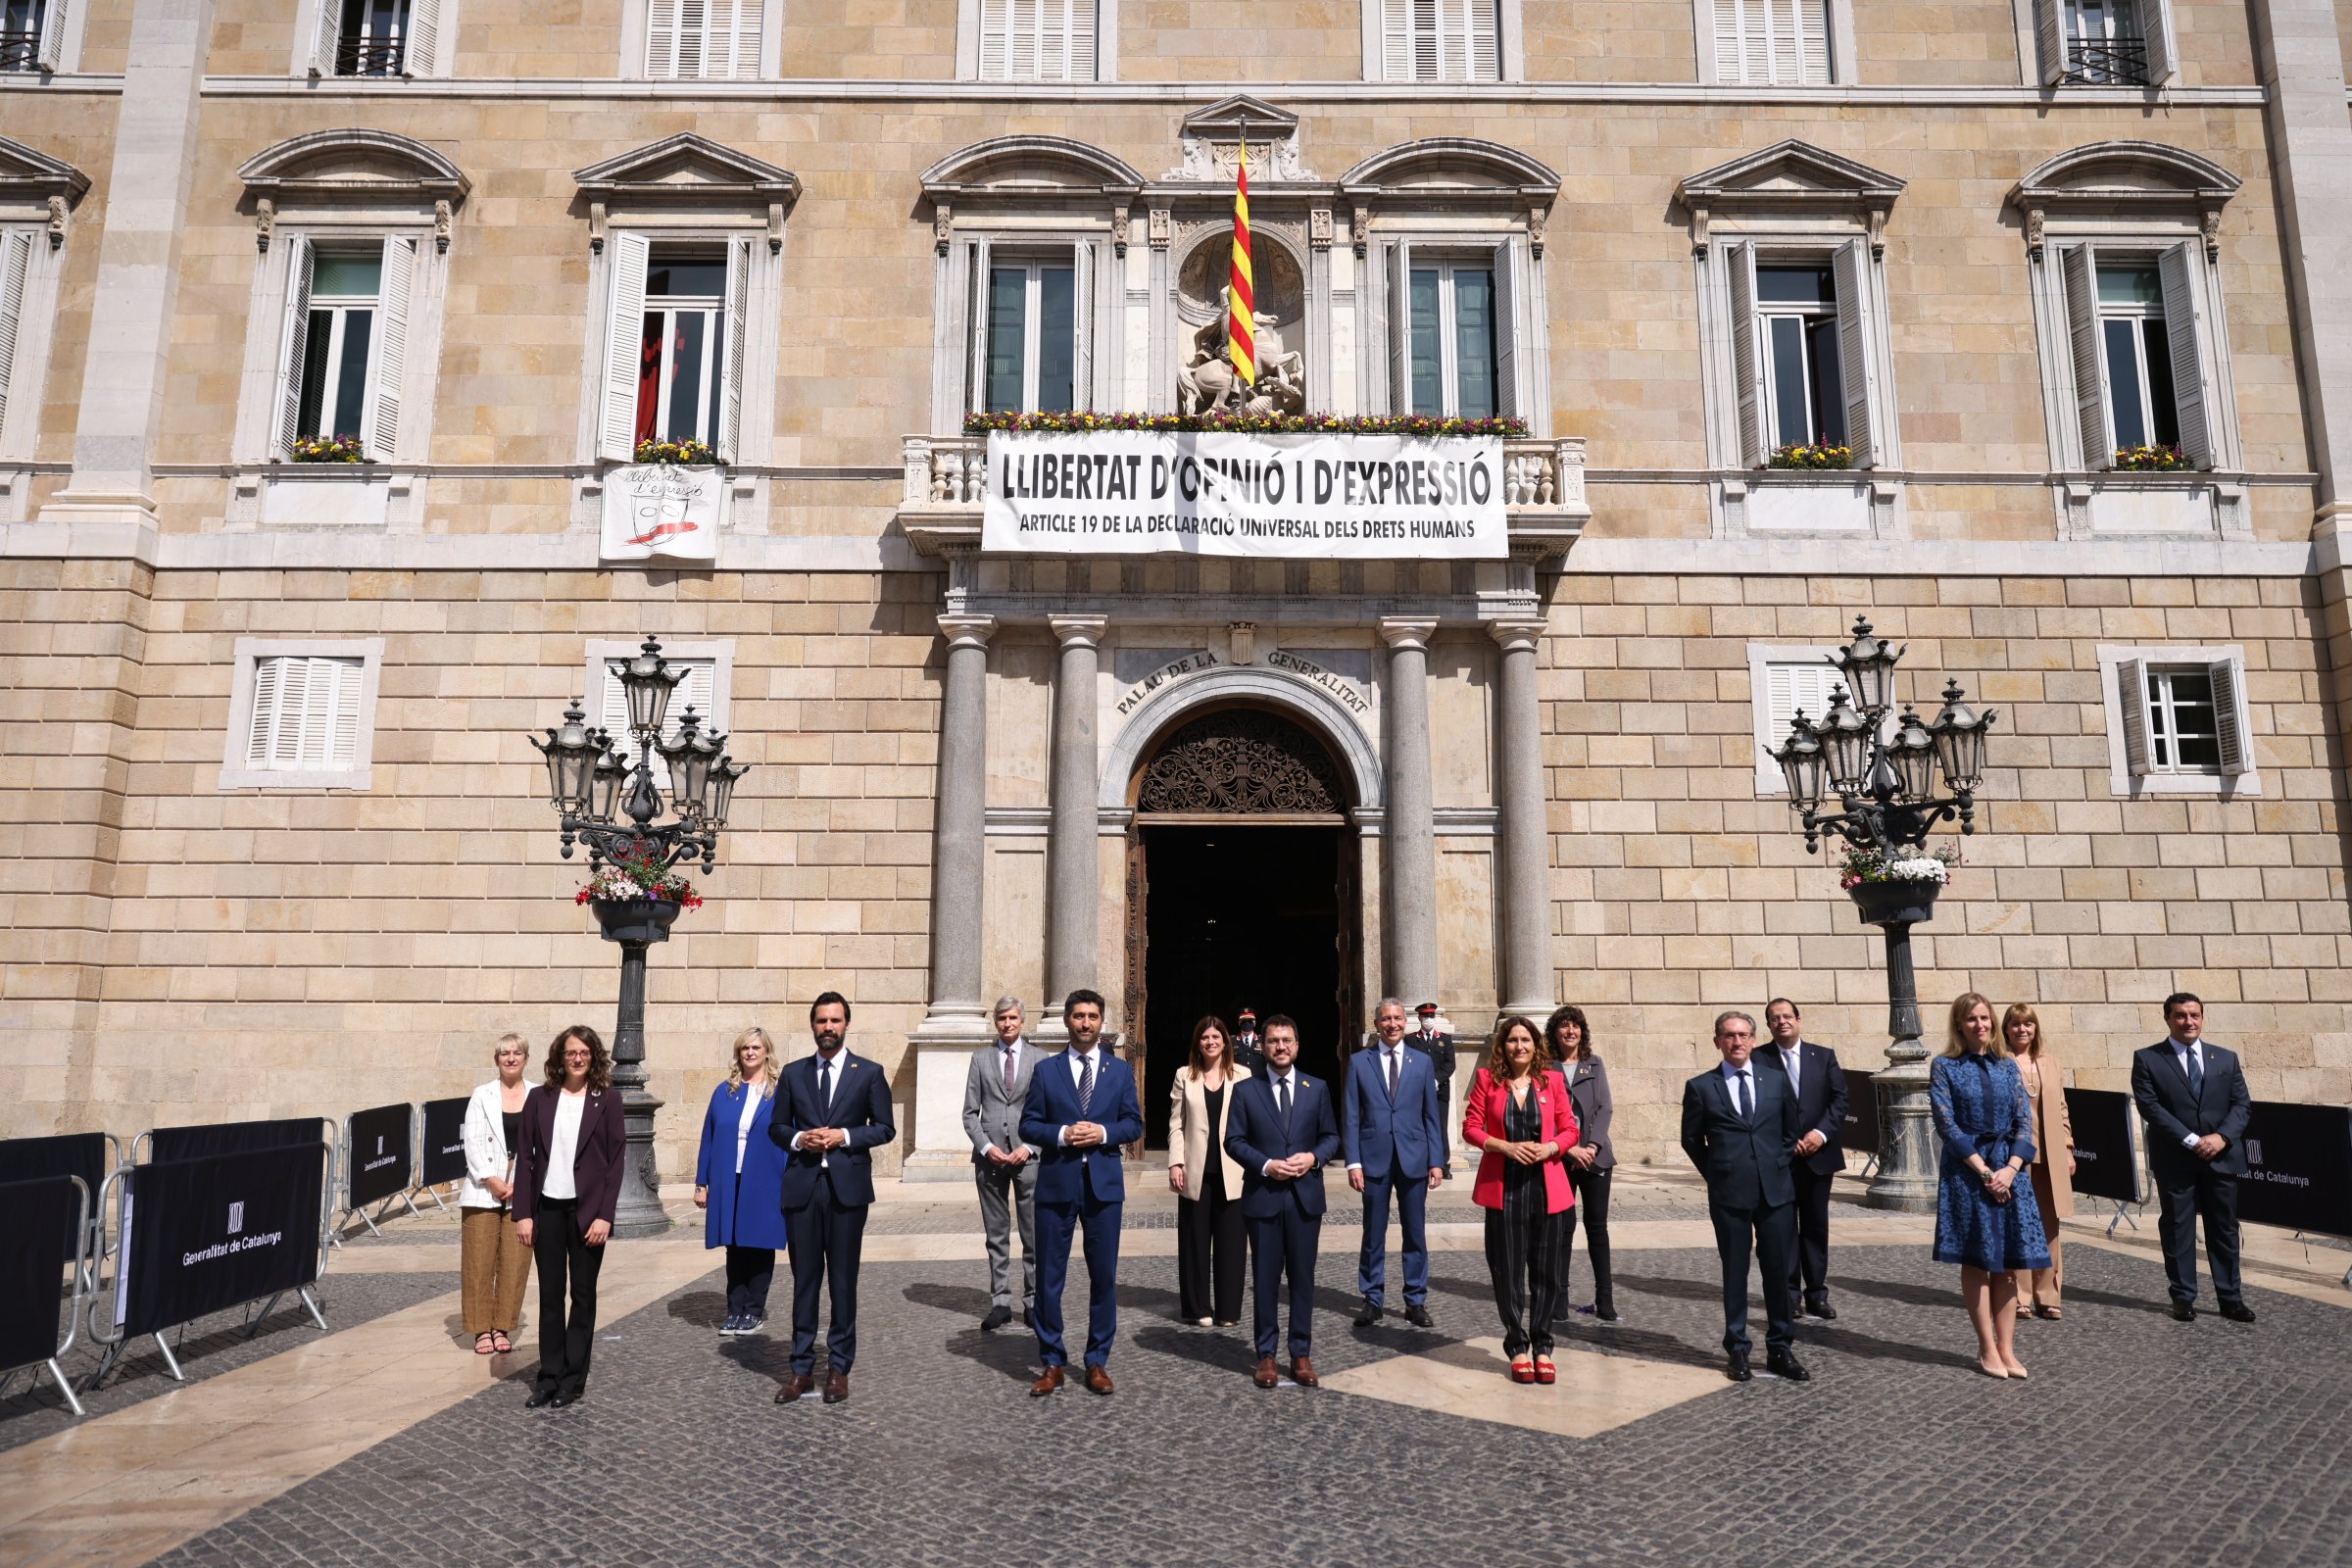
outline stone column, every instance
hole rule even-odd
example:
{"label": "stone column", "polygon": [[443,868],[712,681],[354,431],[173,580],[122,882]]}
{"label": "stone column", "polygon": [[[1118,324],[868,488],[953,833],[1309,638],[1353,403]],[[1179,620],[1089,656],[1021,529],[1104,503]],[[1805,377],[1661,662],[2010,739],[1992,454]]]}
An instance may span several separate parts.
{"label": "stone column", "polygon": [[969,1170],[969,1149],[959,1123],[968,1053],[993,1035],[983,992],[983,912],[985,893],[986,698],[987,643],[997,624],[992,616],[942,614],[937,622],[949,645],[943,689],[934,839],[928,1015],[908,1039],[915,1055],[914,1140],[903,1172],[907,1180],[957,1178]]}
{"label": "stone column", "polygon": [[1501,650],[1497,728],[1499,835],[1496,887],[1502,906],[1501,940],[1503,1011],[1543,1019],[1551,1007],[1554,986],[1551,946],[1552,914],[1549,894],[1549,840],[1540,707],[1537,694],[1537,651],[1545,623],[1536,619],[1496,619],[1487,625]]}
{"label": "stone column", "polygon": [[1435,619],[1386,616],[1377,626],[1391,653],[1383,698],[1387,804],[1384,837],[1386,852],[1388,989],[1411,1005],[1438,999],[1435,835],[1427,686],[1427,650]]}
{"label": "stone column", "polygon": [[104,189],[106,210],[74,447],[74,472],[43,510],[41,521],[153,524],[155,516],[152,468],[171,352],[186,208],[191,188],[204,70],[213,30],[213,0],[135,0],[113,154]]}
{"label": "stone column", "polygon": [[1098,963],[1099,902],[1097,682],[1100,645],[1107,625],[1102,616],[1052,616],[1049,621],[1060,645],[1054,691],[1049,852],[1049,894],[1046,991],[1039,1011],[1055,1015],[1070,990],[1101,987]]}

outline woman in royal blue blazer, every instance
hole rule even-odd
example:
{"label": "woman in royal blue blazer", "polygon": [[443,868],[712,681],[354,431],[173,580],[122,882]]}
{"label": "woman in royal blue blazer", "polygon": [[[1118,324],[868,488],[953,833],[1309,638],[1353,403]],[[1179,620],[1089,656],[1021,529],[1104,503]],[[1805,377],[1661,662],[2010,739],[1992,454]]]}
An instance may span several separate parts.
{"label": "woman in royal blue blazer", "polygon": [[723,1337],[751,1334],[763,1327],[777,1250],[789,1246],[781,1208],[781,1184],[785,1153],[768,1136],[779,1070],[772,1042],[764,1031],[754,1026],[734,1041],[730,1074],[713,1092],[702,1130],[694,1201],[707,1211],[706,1249],[726,1249],[727,1313],[718,1330]]}

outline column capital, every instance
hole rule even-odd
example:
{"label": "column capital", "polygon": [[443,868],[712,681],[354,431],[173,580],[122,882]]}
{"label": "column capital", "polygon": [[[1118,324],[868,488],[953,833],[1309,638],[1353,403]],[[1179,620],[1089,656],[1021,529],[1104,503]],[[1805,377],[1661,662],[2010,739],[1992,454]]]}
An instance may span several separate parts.
{"label": "column capital", "polygon": [[1107,631],[1107,617],[1100,615],[1054,615],[1049,617],[1049,625],[1064,649],[1074,646],[1098,647]]}
{"label": "column capital", "polygon": [[936,617],[940,633],[948,640],[951,650],[957,647],[984,647],[997,627],[995,616],[983,614],[944,613]]}
{"label": "column capital", "polygon": [[1505,652],[1535,652],[1547,625],[1544,620],[1534,618],[1499,617],[1485,622],[1489,633]]}
{"label": "column capital", "polygon": [[1391,650],[1425,651],[1437,625],[1435,617],[1386,616],[1377,621],[1377,632]]}

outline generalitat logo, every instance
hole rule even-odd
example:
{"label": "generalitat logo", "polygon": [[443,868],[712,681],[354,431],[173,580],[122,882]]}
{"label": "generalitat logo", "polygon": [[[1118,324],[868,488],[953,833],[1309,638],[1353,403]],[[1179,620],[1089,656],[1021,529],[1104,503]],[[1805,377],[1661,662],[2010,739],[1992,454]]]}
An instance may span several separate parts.
{"label": "generalitat logo", "polygon": [[237,1235],[242,1231],[245,1203],[240,1200],[231,1202],[228,1207],[227,1224],[227,1235]]}
{"label": "generalitat logo", "polygon": [[2261,1140],[2249,1139],[2244,1143],[2248,1159],[2251,1165],[2260,1166],[2264,1164]]}

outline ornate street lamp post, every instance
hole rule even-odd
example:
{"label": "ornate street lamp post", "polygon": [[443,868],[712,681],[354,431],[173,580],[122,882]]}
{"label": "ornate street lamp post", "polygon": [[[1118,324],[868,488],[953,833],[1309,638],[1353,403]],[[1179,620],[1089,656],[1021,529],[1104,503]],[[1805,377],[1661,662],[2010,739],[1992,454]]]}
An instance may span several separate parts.
{"label": "ornate street lamp post", "polygon": [[[1891,648],[1858,615],[1851,642],[1834,660],[1845,679],[1819,725],[1796,713],[1785,746],[1774,754],[1788,779],[1790,808],[1800,817],[1810,854],[1829,833],[1873,856],[1878,866],[1929,858],[1924,840],[1939,823],[1956,818],[1963,835],[1975,832],[1975,794],[1983,779],[1985,735],[1996,714],[1972,712],[1956,680],[1946,682],[1943,707],[1931,726],[1906,704],[1889,734],[1886,720],[1893,698],[1893,671],[1904,650]],[[1930,1213],[1936,1207],[1936,1150],[1928,1096],[1930,1052],[1922,1037],[1910,940],[1911,926],[1932,918],[1940,879],[1895,877],[1855,882],[1848,890],[1865,923],[1880,925],[1885,936],[1889,1003],[1889,1066],[1874,1077],[1881,1109],[1879,1168],[1864,1200],[1874,1206]],[[1825,796],[1833,791],[1839,809],[1823,814]],[[1935,794],[1937,768],[1948,795]]]}
{"label": "ornate street lamp post", "polygon": [[[612,1045],[614,1086],[622,1095],[628,1150],[613,1233],[624,1238],[659,1234],[670,1225],[659,1199],[652,1117],[662,1102],[646,1092],[644,1029],[647,947],[664,940],[690,895],[668,872],[680,861],[699,857],[705,874],[710,873],[736,784],[750,769],[724,755],[725,735],[702,733],[703,721],[689,705],[676,725],[675,740],[662,741],[670,696],[688,671],[662,659],[658,641],[649,634],[639,655],[620,665],[619,676],[627,702],[627,729],[639,748],[634,765],[607,732],[589,727],[577,699],[565,711],[563,726],[549,729],[547,742],[531,741],[547,761],[551,803],[561,818],[562,856],[571,858],[576,841],[589,845],[593,896],[588,898],[605,938],[621,948],[618,1018]],[[671,821],[657,824],[665,805],[651,762],[657,753],[667,768]]]}

